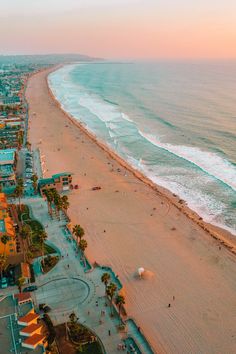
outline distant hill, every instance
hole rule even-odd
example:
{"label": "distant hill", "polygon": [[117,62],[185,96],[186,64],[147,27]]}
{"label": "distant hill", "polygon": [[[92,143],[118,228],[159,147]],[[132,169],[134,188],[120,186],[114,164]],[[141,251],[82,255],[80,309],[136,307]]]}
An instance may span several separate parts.
{"label": "distant hill", "polygon": [[0,64],[43,64],[41,65],[50,64],[54,64],[71,62],[82,61],[92,61],[103,60],[99,58],[93,58],[86,55],[76,54],[50,54],[48,55],[0,55]]}

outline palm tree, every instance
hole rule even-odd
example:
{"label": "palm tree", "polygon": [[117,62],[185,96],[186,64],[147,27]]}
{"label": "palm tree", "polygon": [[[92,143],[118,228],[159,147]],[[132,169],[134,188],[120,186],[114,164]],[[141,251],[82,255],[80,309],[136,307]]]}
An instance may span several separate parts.
{"label": "palm tree", "polygon": [[3,271],[5,268],[7,260],[7,258],[4,254],[0,254],[0,274],[2,279],[2,275]]}
{"label": "palm tree", "polygon": [[61,199],[62,203],[62,209],[66,215],[67,217],[67,211],[69,207],[70,204],[68,200],[68,196],[64,195],[64,197],[63,195]]}
{"label": "palm tree", "polygon": [[29,150],[31,150],[31,144],[28,140],[26,143],[26,148]]}
{"label": "palm tree", "polygon": [[62,200],[59,194],[57,193],[56,195],[55,193],[54,202],[56,210],[56,213],[59,220],[60,220],[60,212],[62,209]]}
{"label": "palm tree", "polygon": [[6,257],[6,246],[7,244],[10,240],[10,236],[6,234],[3,234],[1,237],[1,241],[4,245],[4,254]]}
{"label": "palm tree", "polygon": [[23,248],[24,262],[26,261],[25,256],[25,239],[29,247],[29,239],[31,235],[31,229],[29,225],[25,224],[26,225],[23,225],[21,230],[20,233],[21,236],[23,241],[22,244],[23,242]]}
{"label": "palm tree", "polygon": [[31,178],[32,182],[33,182],[33,186],[35,194],[37,193],[38,183],[38,177],[35,173]]}
{"label": "palm tree", "polygon": [[104,272],[101,278],[101,280],[105,285],[105,291],[106,293],[107,286],[109,282],[111,277],[110,278],[110,274],[106,272],[105,274]]}
{"label": "palm tree", "polygon": [[78,238],[81,242],[81,240],[84,235],[84,230],[80,225],[76,225],[74,226],[72,231],[75,236],[76,236],[77,240],[77,247],[78,245]]}
{"label": "palm tree", "polygon": [[60,219],[60,211],[62,208],[62,203],[60,195],[56,189],[54,188],[50,191],[52,192],[53,200],[54,205],[55,205],[57,217]]}
{"label": "palm tree", "polygon": [[21,178],[20,177],[17,181],[17,183],[14,194],[15,194],[16,198],[17,196],[19,200],[19,207],[21,211],[21,197],[22,197],[24,192],[23,179]]}
{"label": "palm tree", "polygon": [[117,295],[117,296],[115,301],[117,306],[118,306],[119,314],[120,320],[121,318],[121,311],[122,305],[126,304],[125,303],[125,299],[123,295]]}
{"label": "palm tree", "polygon": [[17,135],[18,143],[18,149],[20,149],[23,143],[23,138],[24,132],[23,131],[19,131]]}
{"label": "palm tree", "polygon": [[78,320],[78,318],[74,312],[72,312],[69,316],[70,322],[72,325],[76,324]]}
{"label": "palm tree", "polygon": [[47,237],[47,233],[43,230],[42,230],[38,233],[38,237],[41,248],[41,252],[42,260],[43,266],[44,264],[44,242],[46,241]]}
{"label": "palm tree", "polygon": [[82,239],[81,239],[79,243],[79,247],[82,253],[82,257],[84,264],[85,265],[86,265],[85,263],[85,259],[84,255],[85,249],[86,249],[88,245],[86,240]]}
{"label": "palm tree", "polygon": [[116,284],[112,283],[111,283],[107,286],[106,291],[106,293],[110,301],[111,312],[111,316],[113,315],[112,308],[112,304],[113,298],[117,289],[117,288]]}
{"label": "palm tree", "polygon": [[29,262],[32,258],[33,260],[33,253],[31,251],[27,251],[26,256],[26,257]]}
{"label": "palm tree", "polygon": [[22,286],[23,286],[25,282],[25,278],[23,277],[19,277],[17,281],[17,285],[20,293],[22,292]]}
{"label": "palm tree", "polygon": [[27,243],[28,245],[31,244],[31,239],[32,231],[30,225],[26,224],[25,224],[22,226],[21,233],[22,238],[27,240]]}
{"label": "palm tree", "polygon": [[48,212],[51,217],[52,217],[52,209],[53,195],[52,190],[45,190],[44,194],[47,200],[48,208]]}
{"label": "palm tree", "polygon": [[17,181],[17,185],[23,186],[24,183],[23,178],[18,178]]}
{"label": "palm tree", "polygon": [[88,245],[86,240],[82,239],[81,239],[79,243],[79,247],[82,252],[83,254]]}

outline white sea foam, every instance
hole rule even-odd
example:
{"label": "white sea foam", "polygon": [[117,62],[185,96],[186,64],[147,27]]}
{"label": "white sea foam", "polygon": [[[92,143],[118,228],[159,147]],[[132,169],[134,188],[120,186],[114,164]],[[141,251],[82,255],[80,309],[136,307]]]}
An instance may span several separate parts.
{"label": "white sea foam", "polygon": [[74,84],[68,79],[68,75],[73,69],[76,65],[70,65],[64,67],[53,73],[49,75],[48,81],[51,88],[56,97],[62,102],[62,107],[70,111],[76,109],[76,104],[87,109],[91,113],[103,122],[107,124],[109,122],[109,128],[115,130],[118,126],[114,124],[113,127],[110,123],[123,120],[129,122],[134,123],[130,117],[125,113],[120,111],[118,106],[107,102],[102,99],[97,95],[89,92],[83,87],[80,87],[79,84]]}
{"label": "white sea foam", "polygon": [[192,163],[210,175],[226,184],[234,190],[236,191],[236,167],[234,166],[228,161],[215,153],[207,151],[204,151],[197,147],[174,145],[167,143],[163,143],[155,136],[151,134],[146,134],[139,130],[139,132],[142,136],[154,145],[167,151],[171,153]]}
{"label": "white sea foam", "polygon": [[[196,181],[195,177],[194,182],[195,188],[186,188],[186,185],[190,185],[190,181],[188,177],[179,176],[177,175],[172,178],[158,176],[157,168],[153,165],[152,173],[149,168],[143,164],[138,164],[139,169],[146,175],[155,183],[163,187],[176,194],[180,197],[187,202],[188,206],[197,213],[204,218],[204,221],[208,222],[214,225],[222,228],[236,235],[236,231],[234,227],[229,227],[222,221],[222,216],[226,207],[224,203],[216,199],[212,196],[208,195],[200,190],[197,186],[202,186],[203,180]],[[134,167],[137,167],[137,163],[135,160]],[[130,163],[132,164],[132,159],[130,159]]]}
{"label": "white sea foam", "polygon": [[121,111],[121,115],[124,120],[128,120],[127,121],[132,123],[135,124],[135,122],[126,114],[122,112]]}
{"label": "white sea foam", "polygon": [[[50,75],[48,81],[53,92],[61,104],[63,108],[81,122],[85,123],[88,130],[100,138],[104,135],[99,131],[93,130],[92,126],[91,114],[101,121],[105,123],[100,129],[106,128],[112,141],[108,145],[127,160],[130,164],[141,171],[156,183],[172,191],[188,202],[188,205],[197,212],[207,221],[235,233],[235,230],[224,225],[224,216],[225,204],[204,192],[205,187],[211,178],[211,176],[231,187],[235,192],[236,188],[236,168],[231,163],[215,153],[204,151],[197,147],[191,147],[164,143],[156,136],[151,134],[147,134],[142,131],[137,129],[137,124],[126,114],[120,111],[118,106],[104,101],[101,97],[86,90],[77,83],[73,83],[68,76],[73,67],[67,66]],[[148,165],[148,160],[146,165],[141,155],[138,159],[137,154],[133,151],[129,151],[129,148],[123,144],[121,139],[127,132],[135,135],[139,138],[138,132],[145,139],[154,145],[191,163],[201,169],[206,174],[195,173],[193,168],[191,169],[175,170],[173,166]],[[86,111],[91,113],[86,115]],[[194,185],[190,185],[193,180]]]}

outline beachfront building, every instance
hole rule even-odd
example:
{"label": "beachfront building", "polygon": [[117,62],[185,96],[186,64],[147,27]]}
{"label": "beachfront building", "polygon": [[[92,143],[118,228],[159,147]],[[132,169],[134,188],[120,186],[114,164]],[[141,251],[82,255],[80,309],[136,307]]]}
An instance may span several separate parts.
{"label": "beachfront building", "polygon": [[15,186],[16,182],[16,178],[15,173],[17,158],[16,149],[3,149],[5,150],[0,150],[0,185],[3,189],[6,188]]}
{"label": "beachfront building", "polygon": [[[4,193],[0,193],[0,254],[4,254],[8,256],[13,256],[17,253],[16,240],[16,234],[12,218],[10,216],[8,210],[8,205],[6,197]],[[5,244],[3,236],[7,235],[7,241]]]}
{"label": "beachfront building", "polygon": [[25,304],[30,304],[30,310],[32,307],[32,302],[31,293],[29,292],[25,292],[21,293],[18,293],[14,295],[14,299],[16,300],[16,304],[19,306]]}
{"label": "beachfront building", "polygon": [[64,191],[68,191],[71,187],[72,181],[72,174],[70,173],[65,172],[63,173],[59,173],[54,175],[50,178],[48,178],[40,179],[38,182],[38,187],[41,194],[43,197],[45,190],[55,189],[60,193]]}

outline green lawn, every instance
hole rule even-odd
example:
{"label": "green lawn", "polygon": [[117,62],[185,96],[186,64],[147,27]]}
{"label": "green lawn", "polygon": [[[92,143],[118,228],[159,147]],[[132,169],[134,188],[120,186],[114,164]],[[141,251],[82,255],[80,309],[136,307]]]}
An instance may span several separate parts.
{"label": "green lawn", "polygon": [[[34,256],[34,257],[38,257],[40,252],[40,245],[38,237],[38,233],[43,230],[44,230],[43,225],[38,221],[34,219],[31,219],[30,215],[29,208],[26,204],[21,206],[21,211],[18,210],[18,216],[20,220],[22,220],[25,224],[29,225],[32,231],[32,252]],[[56,250],[45,243],[44,246],[45,255],[49,254],[56,253]]]}
{"label": "green lawn", "polygon": [[59,257],[57,256],[52,256],[48,255],[48,256],[44,258],[44,264],[42,261],[41,263],[43,270],[44,273],[46,273],[50,271],[58,262],[59,261]]}

